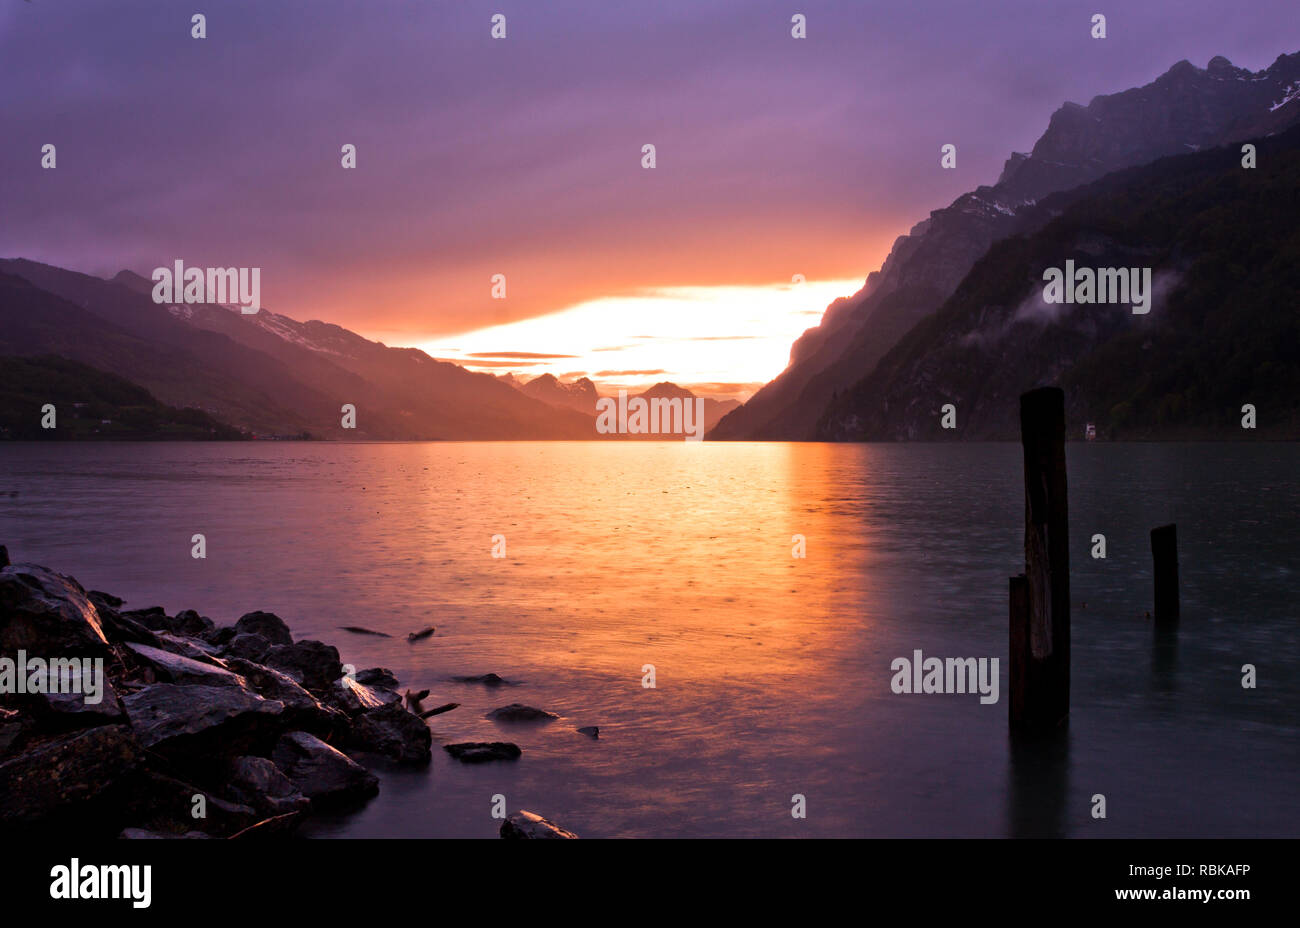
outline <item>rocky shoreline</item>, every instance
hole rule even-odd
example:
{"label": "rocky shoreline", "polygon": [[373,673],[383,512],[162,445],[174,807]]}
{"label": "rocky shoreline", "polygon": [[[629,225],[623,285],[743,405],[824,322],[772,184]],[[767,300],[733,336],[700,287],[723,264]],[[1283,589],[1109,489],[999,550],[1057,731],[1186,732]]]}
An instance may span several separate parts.
{"label": "rocky shoreline", "polygon": [[[0,545],[0,832],[27,833],[67,826],[86,836],[236,838],[290,836],[314,810],[356,808],[377,794],[384,766],[423,766],[431,761],[433,736],[424,718],[456,705],[423,712],[418,694],[399,693],[399,680],[384,667],[347,672],[336,647],[314,640],[294,640],[286,623],[271,612],[249,612],[231,626],[222,626],[190,609],[169,617],[161,607],[125,611],[121,598],[81,587],[74,579],[33,563],[10,564],[6,549]],[[520,810],[501,823],[500,836],[508,838],[572,838],[577,836],[531,812]],[[507,742],[444,744],[450,755],[467,764],[519,758],[520,747]],[[29,665],[17,655],[34,655],[43,667],[61,665],[62,689],[20,679]],[[516,717],[542,711],[514,704],[495,711]]]}

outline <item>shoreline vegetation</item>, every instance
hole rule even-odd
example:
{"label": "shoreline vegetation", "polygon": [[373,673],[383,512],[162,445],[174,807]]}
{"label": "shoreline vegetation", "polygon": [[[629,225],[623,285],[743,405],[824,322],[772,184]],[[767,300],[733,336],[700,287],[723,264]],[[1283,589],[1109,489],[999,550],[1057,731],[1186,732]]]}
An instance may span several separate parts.
{"label": "shoreline vegetation", "polygon": [[[455,702],[424,710],[429,690],[399,692],[399,681],[386,667],[357,670],[341,662],[338,648],[313,639],[294,640],[286,623],[270,612],[247,612],[232,626],[220,626],[191,609],[169,615],[160,607],[127,610],[119,597],[83,588],[75,579],[34,563],[10,563],[7,550],[0,545],[0,833],[31,834],[64,827],[84,837],[161,838],[289,837],[314,811],[354,811],[380,792],[383,771],[430,764],[434,736],[425,720],[457,707]],[[519,810],[501,822],[502,838],[576,838],[574,834],[533,812]],[[506,741],[440,745],[462,763],[512,762],[522,749]],[[494,710],[487,717],[507,721],[556,718],[542,710],[513,703]],[[505,682],[495,674],[460,679],[493,687]]]}

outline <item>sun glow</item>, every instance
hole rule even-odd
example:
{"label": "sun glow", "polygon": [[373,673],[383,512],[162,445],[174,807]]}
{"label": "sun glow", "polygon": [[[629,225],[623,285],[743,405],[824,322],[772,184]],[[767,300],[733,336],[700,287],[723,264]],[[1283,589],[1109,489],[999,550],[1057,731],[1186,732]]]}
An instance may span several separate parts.
{"label": "sun glow", "polygon": [[513,373],[526,379],[548,372],[566,381],[589,376],[602,392],[648,386],[667,379],[711,396],[743,399],[786,367],[792,342],[806,329],[817,324],[826,306],[838,297],[850,295],[861,287],[861,280],[847,279],[765,286],[689,287],[661,289],[633,296],[600,298],[545,316],[481,329],[417,346],[436,358],[452,361],[473,370],[496,374]]}

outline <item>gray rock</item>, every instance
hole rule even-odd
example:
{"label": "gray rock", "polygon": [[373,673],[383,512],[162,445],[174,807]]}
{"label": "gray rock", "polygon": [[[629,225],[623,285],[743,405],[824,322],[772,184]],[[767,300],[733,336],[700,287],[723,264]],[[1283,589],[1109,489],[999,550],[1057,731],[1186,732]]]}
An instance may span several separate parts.
{"label": "gray rock", "polygon": [[355,720],[345,743],[349,750],[370,752],[381,755],[402,764],[424,764],[430,762],[432,735],[426,724],[399,704],[390,704],[361,713]]}
{"label": "gray rock", "polygon": [[495,721],[515,722],[534,721],[548,721],[558,719],[559,715],[518,703],[514,703],[493,710],[487,713],[485,717]]}
{"label": "gray rock", "polygon": [[522,753],[521,749],[513,743],[499,742],[467,742],[444,745],[444,748],[452,757],[465,763],[479,763],[500,760],[511,760],[518,759]]}
{"label": "gray rock", "polygon": [[578,839],[577,835],[559,826],[538,814],[525,810],[521,810],[507,818],[502,824],[500,831],[500,837],[510,839]]}
{"label": "gray rock", "polygon": [[194,637],[215,629],[215,624],[211,619],[199,615],[195,610],[181,610],[173,619],[172,626],[168,631],[181,636]]}
{"label": "gray rock", "polygon": [[277,743],[272,755],[273,762],[303,795],[307,796],[315,805],[326,806],[352,803],[372,797],[378,792],[378,779],[344,754],[306,732],[291,732],[282,736]]}
{"label": "gray rock", "polygon": [[91,603],[82,587],[73,579],[33,564],[17,564],[0,569],[0,615],[5,618],[0,624],[0,652],[12,655],[21,648],[31,654],[86,657],[103,656],[109,650],[96,607]]}
{"label": "gray rock", "polygon": [[164,650],[137,643],[128,643],[124,646],[139,658],[141,663],[151,671],[155,681],[186,685],[222,686],[243,687],[245,683],[244,679],[224,667],[196,660]]}
{"label": "gray rock", "polygon": [[337,709],[323,704],[288,675],[278,670],[238,658],[230,658],[227,663],[230,669],[244,678],[249,689],[263,698],[282,702],[285,707],[284,723],[287,728],[302,729],[322,737],[346,730],[348,722],[347,717]]}
{"label": "gray rock", "polygon": [[194,638],[175,635],[171,633],[162,632],[155,635],[156,642],[141,642],[166,651],[216,666],[222,666],[222,662],[218,659],[216,648],[200,638]]}
{"label": "gray rock", "polygon": [[298,812],[305,812],[310,806],[310,802],[286,776],[267,758],[256,756],[242,756],[231,761],[229,787],[232,795],[241,802],[252,806],[264,815],[275,816]]}
{"label": "gray rock", "polygon": [[255,611],[243,615],[236,623],[234,627],[235,634],[247,633],[258,634],[274,645],[292,645],[292,636],[286,623],[272,612]]}
{"label": "gray rock", "polygon": [[286,645],[278,644],[273,646],[263,659],[262,663],[285,672],[296,679],[306,688],[315,693],[323,692],[342,676],[342,665],[336,648],[314,640],[306,640]]}
{"label": "gray rock", "polygon": [[164,753],[197,756],[214,750],[224,754],[240,750],[255,742],[273,735],[281,725],[285,707],[281,701],[265,699],[240,686],[177,685],[160,682],[124,697],[121,701],[139,742],[145,747]]}
{"label": "gray rock", "polygon": [[222,652],[224,656],[241,658],[252,661],[259,662],[264,659],[272,646],[270,642],[260,635],[252,633],[237,634],[223,647]]}

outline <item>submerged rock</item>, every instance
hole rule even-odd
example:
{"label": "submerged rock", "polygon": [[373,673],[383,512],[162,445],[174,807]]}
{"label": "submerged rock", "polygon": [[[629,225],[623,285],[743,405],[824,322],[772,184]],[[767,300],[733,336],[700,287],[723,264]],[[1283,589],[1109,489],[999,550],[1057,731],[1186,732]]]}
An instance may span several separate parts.
{"label": "submerged rock", "polygon": [[511,760],[518,759],[523,752],[516,744],[504,742],[467,742],[444,745],[444,749],[454,758],[465,763],[478,763],[499,760]]}
{"label": "submerged rock", "polygon": [[546,721],[558,719],[558,715],[543,710],[517,703],[513,703],[493,710],[487,713],[485,717],[497,721],[517,722],[522,721]]}
{"label": "submerged rock", "polygon": [[506,682],[501,677],[494,673],[489,672],[488,674],[469,676],[456,676],[452,678],[458,682],[471,683],[480,683],[490,686],[499,686]]}
{"label": "submerged rock", "polygon": [[398,679],[392,671],[386,668],[368,668],[356,672],[352,677],[359,683],[369,686],[376,686],[395,690],[399,684]]}
{"label": "submerged rock", "polygon": [[594,739],[599,737],[599,726],[585,726],[577,728],[577,732],[588,736]]}
{"label": "submerged rock", "polygon": [[281,736],[272,753],[272,761],[303,795],[322,806],[347,804],[370,798],[378,793],[378,779],[344,754],[307,732],[292,732]]}
{"label": "submerged rock", "polygon": [[511,839],[578,839],[577,835],[559,826],[538,814],[525,810],[521,810],[507,818],[501,825],[500,837]]}

